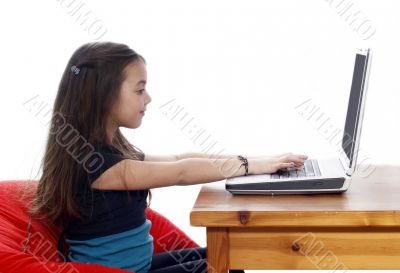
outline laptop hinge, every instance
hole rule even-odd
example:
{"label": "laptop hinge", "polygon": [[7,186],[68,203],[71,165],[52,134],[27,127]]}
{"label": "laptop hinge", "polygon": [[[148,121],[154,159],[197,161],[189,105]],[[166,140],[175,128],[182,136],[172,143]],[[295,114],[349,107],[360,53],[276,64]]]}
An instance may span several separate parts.
{"label": "laptop hinge", "polygon": [[350,168],[346,171],[346,175],[350,177],[351,175],[352,177],[353,172],[354,171]]}
{"label": "laptop hinge", "polygon": [[351,168],[349,168],[347,163],[345,159],[344,159],[342,155],[340,157],[339,155],[339,160],[346,174],[346,175],[350,176],[352,175],[351,172]]}

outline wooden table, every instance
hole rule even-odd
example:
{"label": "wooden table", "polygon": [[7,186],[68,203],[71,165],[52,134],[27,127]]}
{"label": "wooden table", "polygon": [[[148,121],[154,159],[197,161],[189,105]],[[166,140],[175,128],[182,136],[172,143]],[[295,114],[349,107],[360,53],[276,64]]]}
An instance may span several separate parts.
{"label": "wooden table", "polygon": [[348,191],[342,194],[300,195],[233,195],[225,190],[224,181],[204,184],[190,214],[191,225],[206,227],[207,241],[208,272],[226,272],[230,269],[247,269],[251,270],[268,269],[321,269],[325,270],[346,269],[400,269],[400,166],[382,166],[377,166],[370,176],[363,178],[355,174]]}

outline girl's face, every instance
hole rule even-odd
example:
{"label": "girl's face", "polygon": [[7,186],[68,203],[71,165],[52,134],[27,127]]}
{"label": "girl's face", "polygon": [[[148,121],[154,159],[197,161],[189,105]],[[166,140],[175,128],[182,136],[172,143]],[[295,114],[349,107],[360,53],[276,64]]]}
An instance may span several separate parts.
{"label": "girl's face", "polygon": [[147,104],[152,100],[146,90],[147,73],[145,63],[139,59],[131,63],[125,68],[126,78],[122,84],[117,101],[112,110],[111,116],[113,120],[114,127],[117,126],[117,127],[136,128],[140,126]]}

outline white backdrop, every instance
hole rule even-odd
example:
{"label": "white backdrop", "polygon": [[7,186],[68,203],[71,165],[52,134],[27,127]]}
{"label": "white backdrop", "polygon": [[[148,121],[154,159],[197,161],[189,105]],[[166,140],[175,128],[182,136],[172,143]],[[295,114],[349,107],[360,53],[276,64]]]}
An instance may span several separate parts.
{"label": "white backdrop", "polygon": [[[1,135],[0,180],[38,178],[36,174],[43,152],[48,129],[43,112],[51,109],[61,75],[72,52],[83,43],[96,40],[106,40],[125,43],[145,57],[147,62],[148,80],[147,88],[152,98],[140,128],[134,130],[122,129],[131,142],[149,154],[173,154],[195,151],[221,152],[227,154],[259,155],[286,152],[301,152],[311,157],[336,155],[338,146],[327,140],[323,130],[317,128],[324,119],[332,132],[343,128],[350,87],[356,47],[371,47],[373,51],[371,73],[359,156],[377,164],[398,164],[400,131],[399,126],[400,109],[399,56],[400,5],[398,1],[309,0],[305,1],[111,1],[18,1],[2,3],[0,11],[1,39],[1,82],[0,103]],[[155,189],[152,208],[164,214],[201,245],[206,246],[205,228],[190,227],[189,214],[201,185]],[[318,122],[299,112],[298,106],[307,101],[315,107],[323,118]],[[162,106],[169,103],[182,110],[175,117]],[[202,132],[198,139],[194,141],[195,132]],[[26,102],[34,98],[37,103],[33,105]]]}

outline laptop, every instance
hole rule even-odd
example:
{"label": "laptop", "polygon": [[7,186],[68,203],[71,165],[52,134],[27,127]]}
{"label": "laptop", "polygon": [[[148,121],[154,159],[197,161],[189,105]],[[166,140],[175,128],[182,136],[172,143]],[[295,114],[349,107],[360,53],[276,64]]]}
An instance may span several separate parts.
{"label": "laptop", "polygon": [[370,64],[370,57],[371,53],[369,48],[365,49],[357,49],[346,118],[341,146],[339,151],[341,155],[337,158],[311,159],[307,159],[301,169],[298,170],[291,168],[270,174],[262,174],[233,177],[226,179],[225,184],[225,189],[233,194],[304,194],[337,193],[344,192],[349,188],[352,176],[356,166],[366,97]]}

